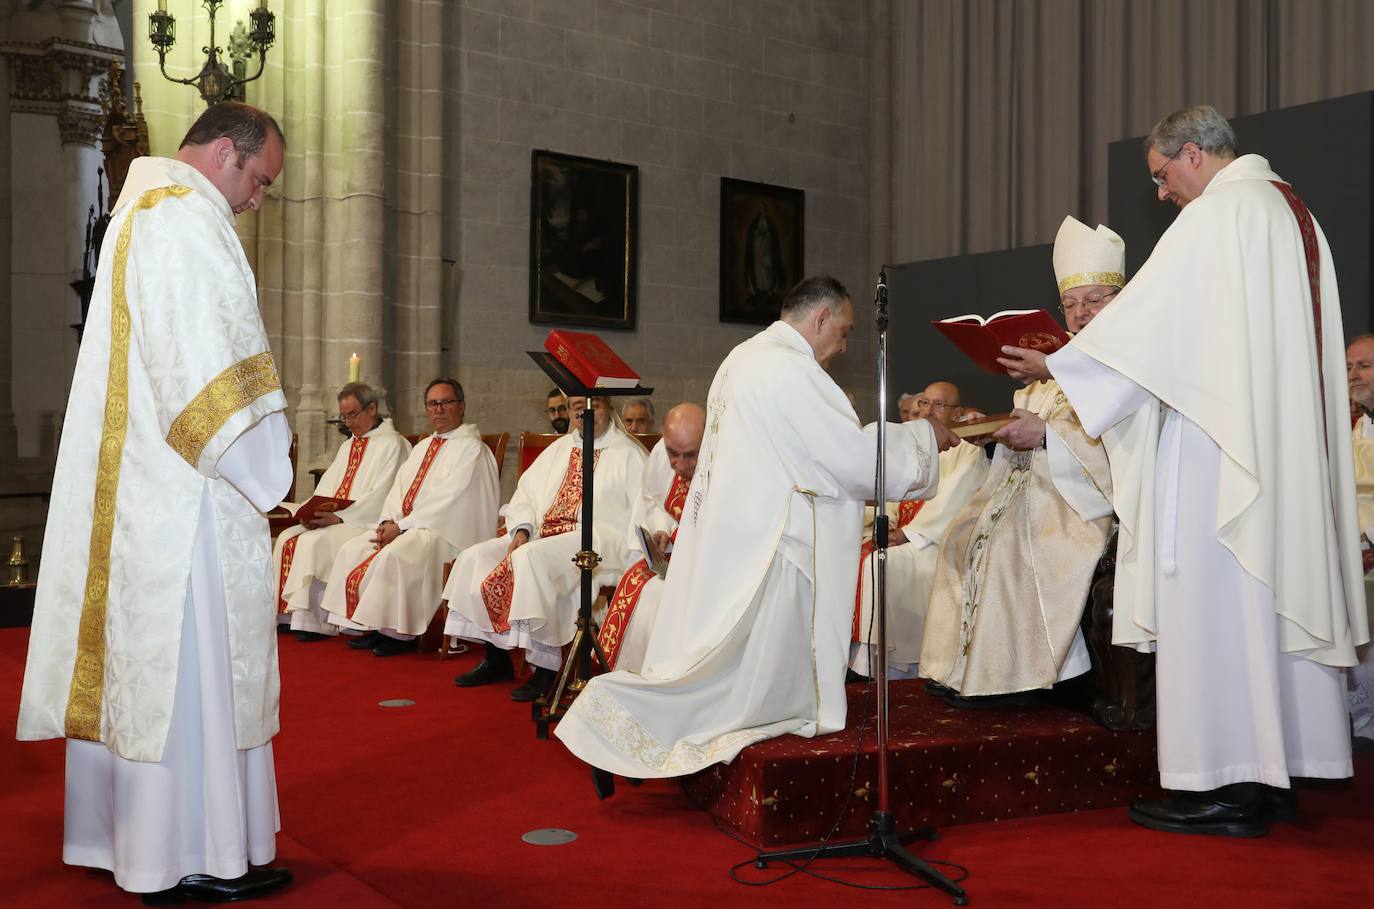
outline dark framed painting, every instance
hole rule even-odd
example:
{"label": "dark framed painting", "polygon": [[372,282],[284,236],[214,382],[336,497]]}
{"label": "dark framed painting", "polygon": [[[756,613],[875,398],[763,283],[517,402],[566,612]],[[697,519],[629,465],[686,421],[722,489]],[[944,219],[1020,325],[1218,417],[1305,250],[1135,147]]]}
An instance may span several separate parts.
{"label": "dark framed painting", "polygon": [[611,329],[634,329],[637,315],[638,167],[535,149],[532,153],[531,174],[529,297],[529,321],[538,323]]}
{"label": "dark framed painting", "polygon": [[767,324],[777,319],[786,292],[804,277],[804,194],[802,190],[722,177],[721,189],[719,318],[724,322]]}

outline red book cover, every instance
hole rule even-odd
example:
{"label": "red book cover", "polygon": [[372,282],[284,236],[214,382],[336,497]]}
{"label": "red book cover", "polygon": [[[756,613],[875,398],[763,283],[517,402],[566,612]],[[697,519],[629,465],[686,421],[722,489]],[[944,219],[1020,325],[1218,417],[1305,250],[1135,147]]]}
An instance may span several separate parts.
{"label": "red book cover", "polygon": [[317,495],[311,497],[292,514],[287,509],[279,507],[268,513],[269,524],[274,535],[289,527],[307,522],[317,516],[342,510],[354,503],[352,499],[326,497]]}
{"label": "red book cover", "polygon": [[974,363],[987,372],[1006,375],[1006,370],[995,361],[1001,356],[1001,346],[1012,346],[1037,350],[1047,354],[1057,350],[1069,341],[1069,335],[1045,310],[1012,310],[997,313],[987,318],[972,314],[958,316],[932,322],[935,327],[966,354]]}
{"label": "red book cover", "polygon": [[545,342],[545,350],[588,387],[629,388],[637,386],[640,376],[614,353],[604,341],[594,334],[562,330],[551,330]]}

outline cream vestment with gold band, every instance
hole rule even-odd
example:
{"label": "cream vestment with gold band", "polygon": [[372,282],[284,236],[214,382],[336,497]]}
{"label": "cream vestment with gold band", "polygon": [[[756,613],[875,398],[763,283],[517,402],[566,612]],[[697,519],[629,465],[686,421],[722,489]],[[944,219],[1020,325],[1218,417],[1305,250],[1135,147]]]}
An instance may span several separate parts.
{"label": "cream vestment with gold band", "polygon": [[134,161],[108,231],[59,448],[18,726],[19,739],[66,737],[102,742],[121,758],[154,762],[162,756],[176,685],[182,622],[204,494],[209,497],[226,604],[237,746],[242,750],[266,743],[277,732],[279,696],[268,528],[259,507],[230,482],[218,470],[219,459],[242,434],[286,406],[256,303],[256,285],[223,195],[193,167],[171,159],[145,158]]}

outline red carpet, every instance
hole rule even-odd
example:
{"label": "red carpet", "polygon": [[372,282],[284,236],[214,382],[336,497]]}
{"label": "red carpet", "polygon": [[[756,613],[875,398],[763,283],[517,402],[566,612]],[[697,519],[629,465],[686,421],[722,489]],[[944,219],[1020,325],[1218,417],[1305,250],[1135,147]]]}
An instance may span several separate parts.
{"label": "red carpet", "polygon": [[[790,909],[807,907],[949,905],[938,893],[860,892],[799,875],[762,890],[733,883],[727,870],[754,853],[725,835],[670,782],[649,783],[600,804],[591,793],[589,774],[555,741],[536,741],[527,707],[509,702],[506,686],[459,691],[450,678],[474,664],[472,655],[440,663],[430,656],[378,659],[334,642],[302,644],[283,638],[283,734],[275,741],[283,827],[278,858],[296,872],[296,883],[265,904],[299,907],[617,907],[771,905],[786,899]],[[1278,827],[1266,838],[1250,841],[1171,836],[1134,827],[1121,808],[949,827],[938,842],[917,847],[924,856],[965,864],[973,906],[1070,907],[1231,905],[1369,907],[1374,901],[1374,762],[1365,756],[1354,784],[1303,791],[1304,825]],[[0,796],[0,901],[9,907],[135,907],[140,900],[118,891],[107,875],[60,864],[63,743],[14,743],[8,736],[14,725],[27,629],[4,629],[0,634],[0,774],[8,785]],[[903,885],[909,880],[873,861],[825,862],[826,872],[876,885]],[[571,846],[539,847],[524,844],[519,835],[538,827],[566,827],[580,836]],[[386,709],[376,703],[391,696],[413,698],[414,707]],[[753,881],[777,873],[744,867],[742,874]]]}
{"label": "red carpet", "polygon": [[[889,773],[893,789],[890,804],[898,829],[961,824],[1127,805],[1133,800],[1159,794],[1154,731],[1113,733],[1085,714],[1047,703],[1020,709],[957,709],[924,692],[924,683],[914,680],[891,683]],[[848,801],[854,806],[837,830],[840,837],[865,836],[867,822],[876,808],[877,772],[874,695],[871,686],[848,685],[849,704],[847,729],[810,739],[786,735],[748,747],[729,766],[716,765],[686,780],[686,792],[749,842],[765,848],[816,841],[830,830]],[[853,752],[865,716],[863,749],[856,769]]]}

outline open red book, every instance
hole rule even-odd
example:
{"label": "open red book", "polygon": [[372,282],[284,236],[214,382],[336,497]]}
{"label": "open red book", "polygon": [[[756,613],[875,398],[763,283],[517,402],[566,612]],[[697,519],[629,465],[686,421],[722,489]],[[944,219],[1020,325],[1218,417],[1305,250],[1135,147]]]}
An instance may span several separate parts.
{"label": "open red book", "polygon": [[1033,349],[1047,354],[1057,350],[1069,341],[1069,337],[1063,328],[1044,310],[1007,310],[986,318],[973,314],[962,315],[932,322],[935,327],[965,353],[976,365],[988,372],[1006,375],[1006,370],[996,362],[1004,345]]}
{"label": "open red book", "polygon": [[594,334],[561,330],[551,330],[545,342],[545,350],[587,387],[632,388],[638,384],[640,376],[614,353],[607,344]]}
{"label": "open red book", "polygon": [[275,532],[297,524],[304,523],[320,515],[327,514],[342,510],[354,503],[351,499],[320,496],[316,495],[311,497],[292,514],[285,509],[275,509],[268,514],[270,524]]}

